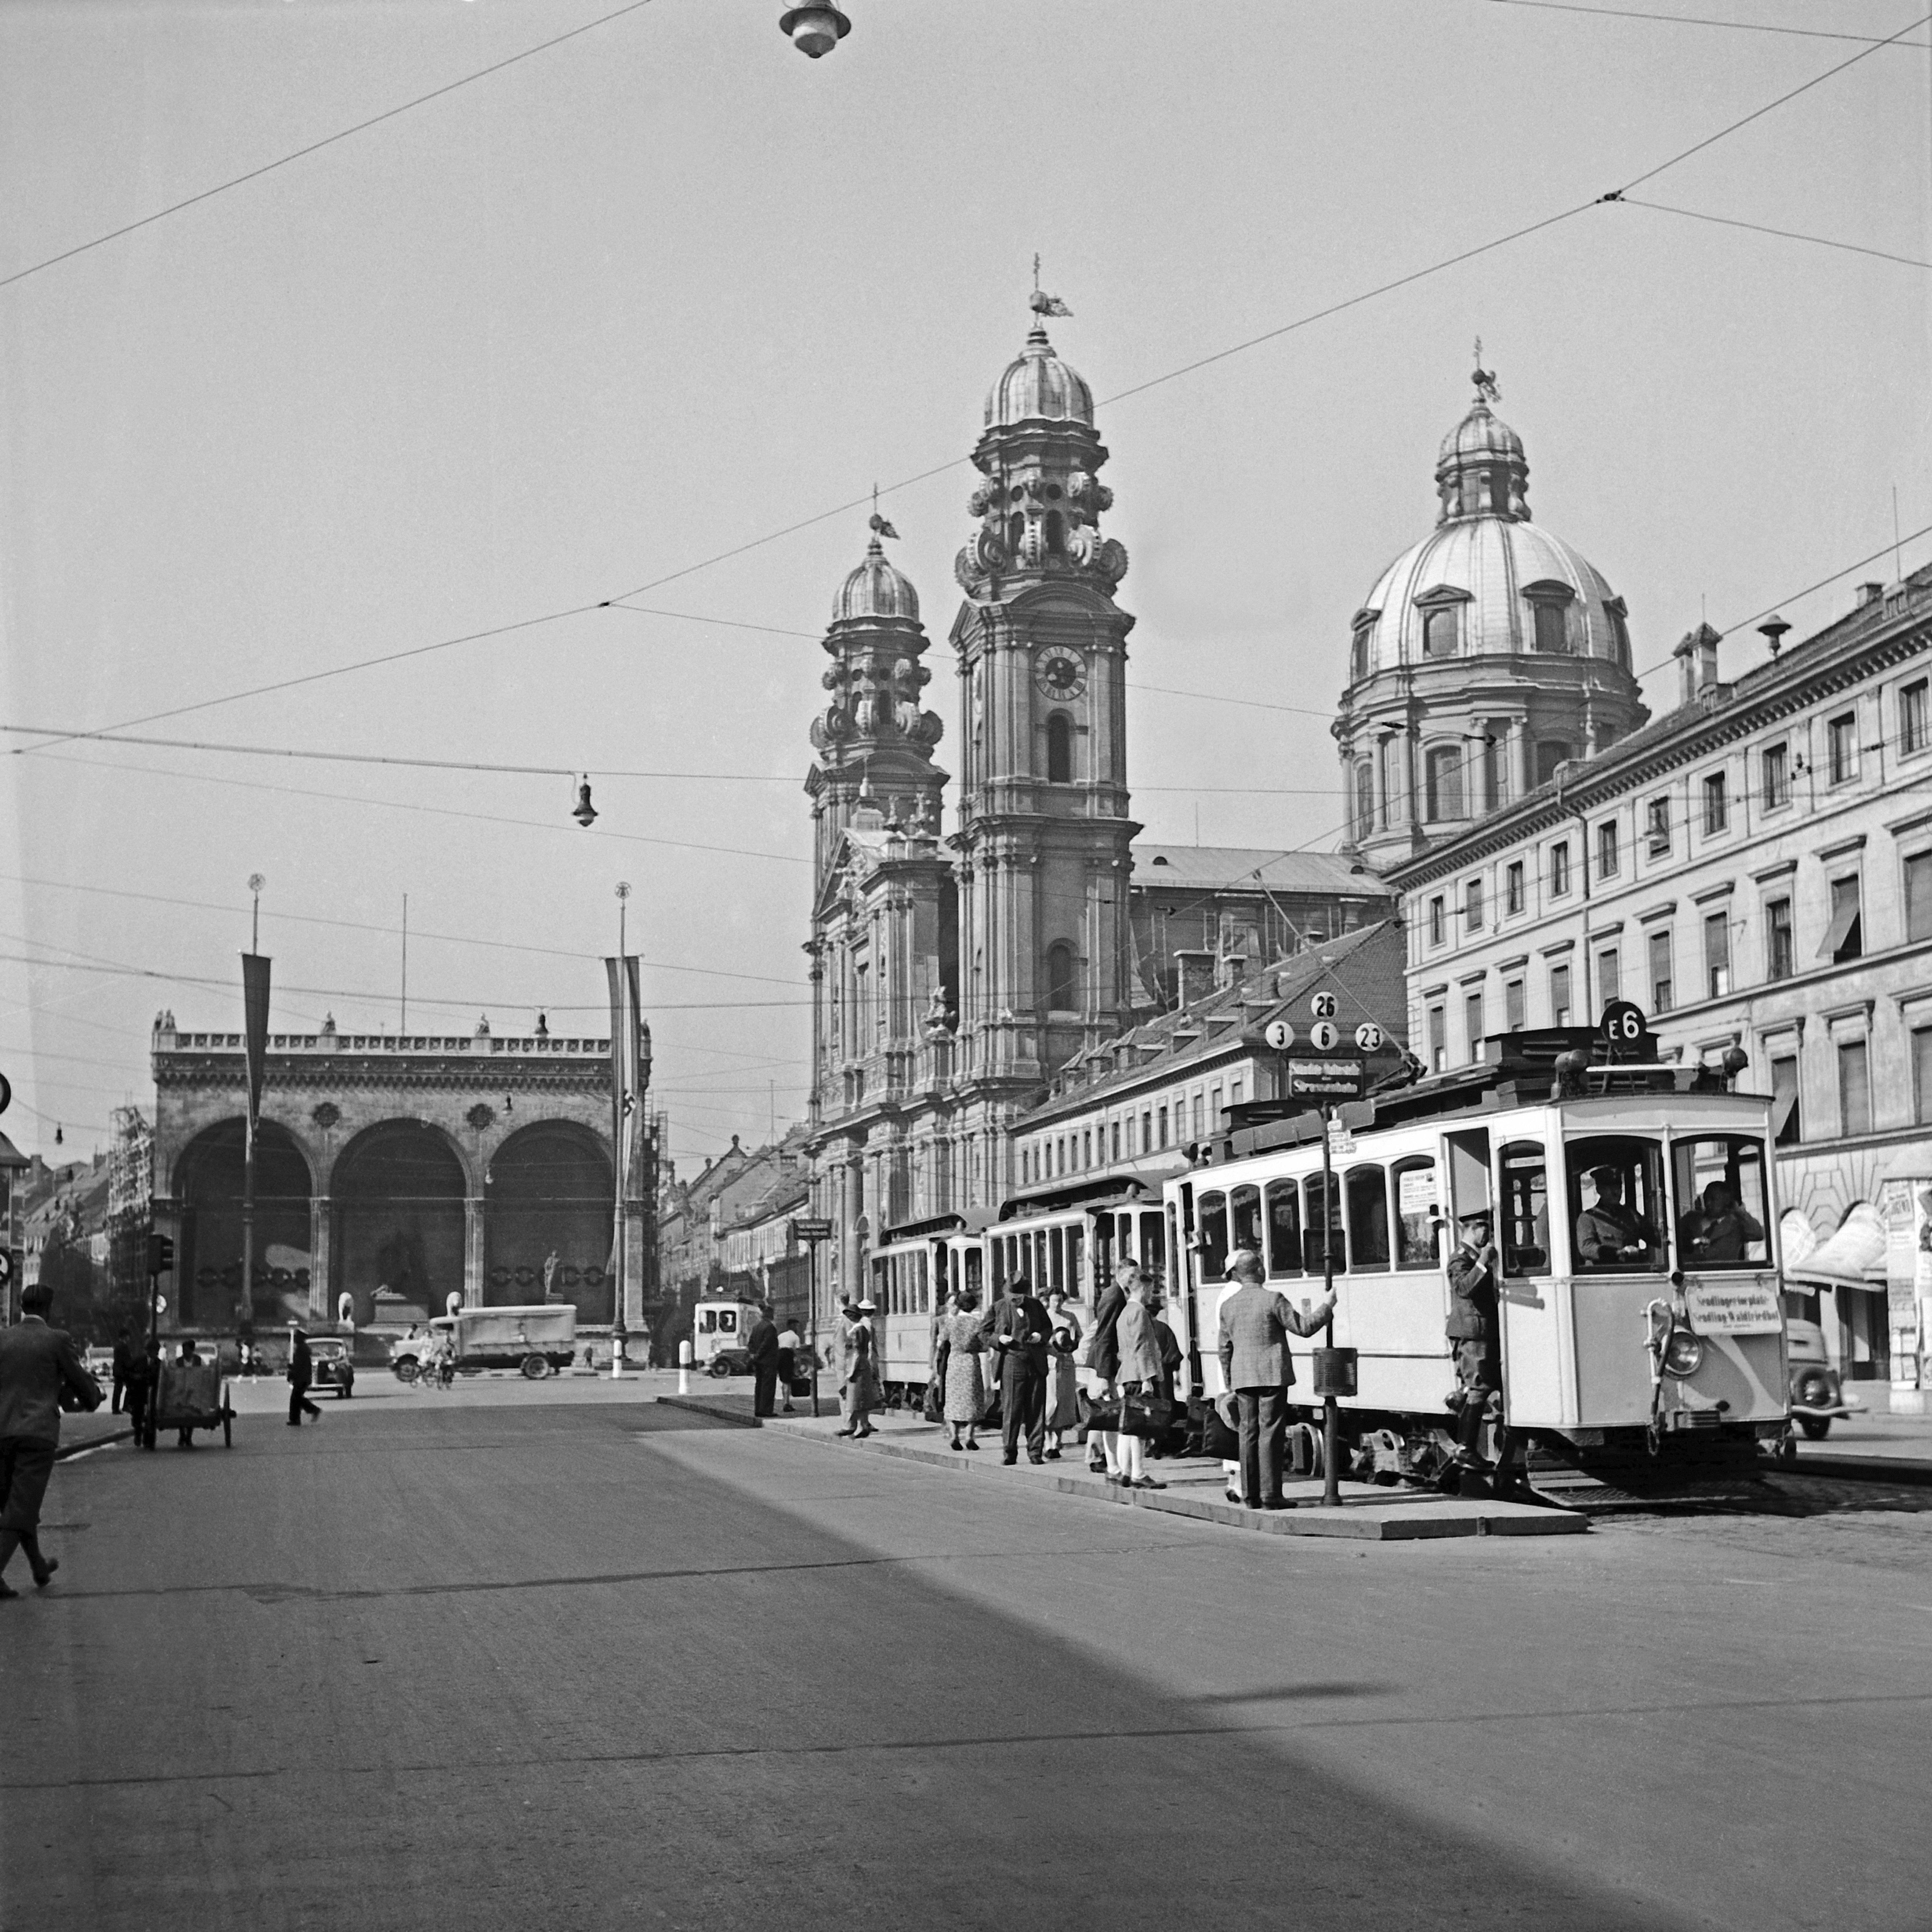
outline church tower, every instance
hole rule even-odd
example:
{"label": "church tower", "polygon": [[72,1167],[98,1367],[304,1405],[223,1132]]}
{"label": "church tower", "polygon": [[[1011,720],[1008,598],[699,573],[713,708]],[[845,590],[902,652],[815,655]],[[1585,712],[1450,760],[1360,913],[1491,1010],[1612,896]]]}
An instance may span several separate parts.
{"label": "church tower", "polygon": [[961,987],[958,1072],[986,1109],[978,1130],[986,1156],[968,1182],[975,1199],[996,1199],[1012,1178],[1000,1172],[1006,1100],[1035,1089],[1053,1071],[1116,1034],[1132,1016],[1128,889],[1135,824],[1129,817],[1124,688],[1126,635],[1134,620],[1114,600],[1128,565],[1124,548],[1098,527],[1113,496],[1097,476],[1108,454],[1096,432],[1090,388],[1052,349],[1044,318],[1064,311],[1051,297],[1034,294],[1035,321],[1022,350],[992,388],[974,461],[983,477],[969,501],[980,526],[955,566],[965,598],[951,632],[961,679],[962,785],[958,831]]}
{"label": "church tower", "polygon": [[1478,366],[1472,404],[1442,443],[1435,475],[1439,511],[1436,529],[1388,566],[1353,620],[1348,682],[1332,728],[1340,751],[1349,824],[1344,848],[1378,869],[1397,862],[1551,780],[1560,764],[1594,755],[1647,721],[1632,664],[1625,605],[1594,566],[1563,540],[1532,520],[1527,499],[1529,471],[1521,437],[1495,416],[1496,380]]}

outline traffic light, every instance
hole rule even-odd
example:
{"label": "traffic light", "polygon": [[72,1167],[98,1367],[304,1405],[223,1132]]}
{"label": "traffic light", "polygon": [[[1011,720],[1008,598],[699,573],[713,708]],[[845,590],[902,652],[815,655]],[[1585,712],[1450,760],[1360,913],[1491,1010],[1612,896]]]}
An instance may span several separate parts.
{"label": "traffic light", "polygon": [[148,1272],[152,1277],[172,1270],[175,1257],[174,1244],[171,1238],[159,1234],[150,1234],[148,1238]]}

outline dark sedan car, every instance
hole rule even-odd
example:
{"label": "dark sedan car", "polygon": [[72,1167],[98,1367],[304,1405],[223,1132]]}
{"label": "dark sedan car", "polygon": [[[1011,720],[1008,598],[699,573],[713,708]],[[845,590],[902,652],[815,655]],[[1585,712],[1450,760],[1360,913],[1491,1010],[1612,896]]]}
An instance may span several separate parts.
{"label": "dark sedan car", "polygon": [[355,1372],[348,1342],[339,1338],[324,1337],[310,1341],[310,1349],[313,1368],[312,1388],[315,1390],[333,1389],[340,1400],[352,1396]]}

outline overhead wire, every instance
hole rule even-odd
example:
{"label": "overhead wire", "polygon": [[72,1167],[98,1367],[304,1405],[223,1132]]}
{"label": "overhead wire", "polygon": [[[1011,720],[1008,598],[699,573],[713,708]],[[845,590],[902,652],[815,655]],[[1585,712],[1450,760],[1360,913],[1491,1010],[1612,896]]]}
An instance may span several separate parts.
{"label": "overhead wire", "polygon": [[0,288],[7,287],[256,180],[652,4],[652,0],[629,0],[626,4],[277,158],[27,266],[0,277]]}
{"label": "overhead wire", "polygon": [[1932,262],[1830,238],[1792,231],[1743,220],[1648,200],[1622,194],[1618,197],[1618,204],[1860,255],[1922,269],[1932,269]]}
{"label": "overhead wire", "polygon": [[1880,40],[1879,37],[1835,30],[1794,26],[1778,23],[1734,20],[1585,4],[1580,0],[1486,0],[1486,3],[1588,16],[1751,32],[1780,36],[1922,47],[1926,44]]}

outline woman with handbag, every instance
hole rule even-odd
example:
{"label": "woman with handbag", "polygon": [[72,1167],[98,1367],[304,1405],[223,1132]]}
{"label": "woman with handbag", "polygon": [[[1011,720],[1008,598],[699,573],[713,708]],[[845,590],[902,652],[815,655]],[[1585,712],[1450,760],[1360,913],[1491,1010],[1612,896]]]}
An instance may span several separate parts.
{"label": "woman with handbag", "polygon": [[1046,1423],[1048,1444],[1045,1451],[1046,1460],[1060,1460],[1064,1433],[1078,1429],[1081,1421],[1076,1358],[1081,1339],[1082,1326],[1064,1290],[1055,1290],[1049,1298],[1048,1382]]}
{"label": "woman with handbag", "polygon": [[977,1450],[976,1426],[983,1417],[986,1404],[982,1359],[985,1347],[984,1320],[978,1311],[978,1295],[970,1288],[962,1288],[955,1298],[952,1311],[941,1320],[936,1372],[944,1389],[942,1418],[951,1428],[950,1448],[955,1450]]}
{"label": "woman with handbag", "polygon": [[1142,1434],[1154,1428],[1168,1412],[1160,1397],[1161,1359],[1153,1308],[1159,1292],[1151,1276],[1142,1276],[1136,1293],[1126,1299],[1118,1320],[1120,1408],[1118,1472],[1110,1469],[1106,1480],[1124,1486],[1148,1490],[1164,1489],[1167,1485],[1145,1473]]}

